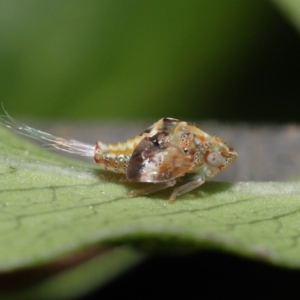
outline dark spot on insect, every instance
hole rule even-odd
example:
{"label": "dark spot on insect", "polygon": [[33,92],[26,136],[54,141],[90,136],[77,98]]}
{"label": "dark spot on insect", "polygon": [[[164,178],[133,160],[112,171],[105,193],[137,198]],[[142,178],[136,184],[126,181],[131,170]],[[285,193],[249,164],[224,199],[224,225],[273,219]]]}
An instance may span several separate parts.
{"label": "dark spot on insect", "polygon": [[187,154],[189,153],[189,150],[187,148],[183,148],[184,153]]}
{"label": "dark spot on insect", "polygon": [[166,139],[166,138],[169,134],[166,132],[160,132],[151,137],[149,137],[149,142],[150,140],[153,145],[153,147],[156,147],[161,148],[165,147],[164,142]]}
{"label": "dark spot on insect", "polygon": [[168,134],[169,133],[163,132],[159,132],[153,136],[149,137],[149,141],[151,142],[153,147],[157,147],[161,148],[163,146],[163,142],[165,138]]}

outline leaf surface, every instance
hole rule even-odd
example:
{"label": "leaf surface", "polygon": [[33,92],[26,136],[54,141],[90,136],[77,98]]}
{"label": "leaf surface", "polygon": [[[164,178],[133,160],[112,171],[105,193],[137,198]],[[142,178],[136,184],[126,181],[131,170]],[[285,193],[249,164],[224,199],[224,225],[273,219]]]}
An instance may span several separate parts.
{"label": "leaf surface", "polygon": [[126,198],[126,193],[132,188],[136,188],[138,184],[130,185],[107,180],[98,169],[96,165],[83,163],[59,157],[18,138],[1,129],[0,161],[0,270],[12,270],[49,262],[61,255],[98,244],[137,244],[151,249],[169,251],[198,249],[212,247],[260,259],[283,266],[300,267],[300,247],[298,242],[300,219],[300,187],[298,182],[276,182],[206,183],[200,188],[180,197],[172,204],[166,203],[171,190],[146,197]]}

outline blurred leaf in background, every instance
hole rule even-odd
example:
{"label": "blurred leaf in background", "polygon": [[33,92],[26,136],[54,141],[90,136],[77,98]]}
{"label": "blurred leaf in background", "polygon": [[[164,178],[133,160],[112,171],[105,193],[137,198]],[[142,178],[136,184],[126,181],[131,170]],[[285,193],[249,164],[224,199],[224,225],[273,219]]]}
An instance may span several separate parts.
{"label": "blurred leaf in background", "polygon": [[[29,2],[17,1],[0,1],[0,98],[10,112],[43,118],[60,117],[77,119],[84,118],[100,120],[104,118],[143,119],[147,118],[153,121],[163,116],[168,116],[186,119],[214,118],[225,119],[270,118],[263,113],[268,109],[256,109],[261,102],[271,100],[272,92],[268,92],[273,86],[257,87],[257,81],[261,84],[261,70],[266,54],[278,39],[278,33],[284,25],[271,2],[258,0],[248,1],[231,0],[205,1],[194,0],[182,1],[111,1],[107,0],[95,1],[40,1],[34,0]],[[248,110],[253,110],[253,116]]]}
{"label": "blurred leaf in background", "polygon": [[297,0],[272,0],[278,7],[288,18],[297,29],[300,30],[300,2]]}

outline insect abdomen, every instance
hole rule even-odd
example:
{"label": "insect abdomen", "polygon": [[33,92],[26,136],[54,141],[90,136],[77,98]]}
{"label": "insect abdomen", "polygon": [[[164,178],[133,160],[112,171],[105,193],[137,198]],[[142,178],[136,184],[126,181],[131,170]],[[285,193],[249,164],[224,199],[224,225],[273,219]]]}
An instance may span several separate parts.
{"label": "insect abdomen", "polygon": [[114,144],[105,144],[100,141],[96,142],[95,148],[94,159],[96,163],[100,165],[102,169],[110,171],[117,173],[121,173],[125,174],[128,164],[130,158],[135,148],[143,137],[138,135],[136,138],[128,140],[126,142]]}

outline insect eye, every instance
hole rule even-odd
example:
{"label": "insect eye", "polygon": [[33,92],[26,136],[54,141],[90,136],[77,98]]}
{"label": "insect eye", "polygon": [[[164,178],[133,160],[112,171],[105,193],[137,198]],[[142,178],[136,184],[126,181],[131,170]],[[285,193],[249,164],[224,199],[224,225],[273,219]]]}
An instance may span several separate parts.
{"label": "insect eye", "polygon": [[206,157],[206,159],[207,163],[213,166],[217,167],[225,163],[225,161],[224,157],[220,154],[216,152],[211,152],[213,153],[209,153]]}

